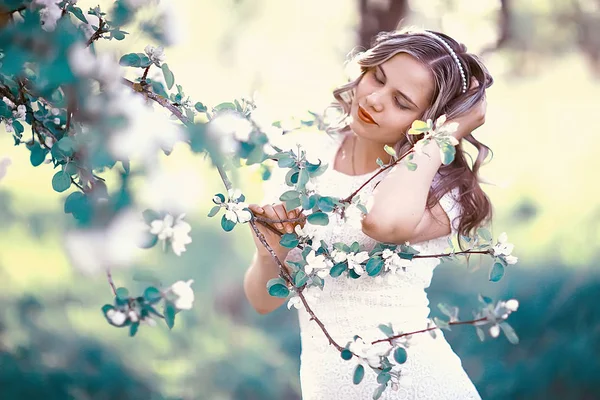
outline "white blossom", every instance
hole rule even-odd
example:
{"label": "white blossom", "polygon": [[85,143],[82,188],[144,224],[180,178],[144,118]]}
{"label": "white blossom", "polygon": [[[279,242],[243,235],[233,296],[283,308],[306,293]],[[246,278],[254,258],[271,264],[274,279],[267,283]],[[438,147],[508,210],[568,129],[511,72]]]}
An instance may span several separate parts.
{"label": "white blossom", "polygon": [[345,210],[344,217],[345,215],[345,222],[355,229],[362,229],[362,225],[363,213],[355,204],[350,204]]}
{"label": "white blossom", "polygon": [[225,218],[232,222],[239,223],[243,223],[247,222],[251,220],[252,216],[251,212],[246,209],[249,206],[244,202],[236,203],[232,202],[228,202],[226,205]]}
{"label": "white blossom", "polygon": [[351,253],[347,254],[348,268],[354,270],[358,275],[362,275],[365,271],[361,264],[370,258],[368,252],[363,251],[358,253]]}
{"label": "white blossom", "polygon": [[316,190],[316,185],[311,181],[313,180],[310,180],[306,183],[305,188],[306,190],[310,192],[312,192]]}
{"label": "white blossom", "polygon": [[347,253],[344,252],[336,249],[334,249],[331,254],[331,256],[336,264],[339,263],[341,263],[347,260]]}
{"label": "white blossom", "polygon": [[9,166],[11,165],[12,161],[11,159],[7,157],[4,157],[0,159],[0,180],[2,180],[6,175],[8,167]]}
{"label": "white blossom", "polygon": [[15,104],[8,98],[5,95],[2,99],[2,100],[9,108],[13,109],[15,108]]}
{"label": "white blossom", "polygon": [[385,342],[380,342],[374,345],[368,344],[361,338],[357,337],[355,341],[351,342],[349,346],[349,350],[357,356],[366,361],[371,367],[375,368],[379,368],[381,365],[381,357],[386,355],[389,350],[389,345]]}
{"label": "white blossom", "polygon": [[107,318],[115,325],[120,326],[124,324],[127,319],[127,315],[123,312],[118,310],[113,309],[109,309],[106,313]]}
{"label": "white blossom", "polygon": [[147,45],[144,50],[146,54],[149,58],[151,62],[155,64],[156,66],[161,67],[161,63],[165,61],[166,57],[164,53],[164,48],[161,46],[156,47],[149,45]]}
{"label": "white blossom", "polygon": [[5,124],[5,128],[6,132],[10,133],[14,132],[14,128],[11,120],[6,119],[4,120]]}
{"label": "white blossom", "polygon": [[497,338],[499,335],[500,330],[500,326],[497,324],[490,326],[489,331],[490,335],[494,338]]}
{"label": "white blossom", "polygon": [[[314,303],[320,297],[321,291],[318,287],[314,286],[308,286],[302,293],[305,299],[309,303]],[[297,294],[289,299],[287,306],[288,309],[291,309],[292,306],[298,309],[303,309],[304,305],[301,299]]]}
{"label": "white blossom", "polygon": [[59,2],[55,0],[34,0],[34,4],[42,6],[42,9],[39,11],[42,23],[42,28],[47,31],[54,31],[57,23],[58,19],[60,19],[62,14],[62,9],[58,5]]}
{"label": "white blossom", "polygon": [[168,211],[174,214],[189,212],[195,208],[200,201],[205,191],[202,176],[202,172],[195,168],[189,168],[189,165],[184,164],[169,170],[153,170],[149,172],[140,189],[140,199],[148,208]]}
{"label": "white blossom", "polygon": [[518,257],[510,255],[509,256],[505,256],[504,258],[507,263],[507,264],[512,265],[516,264],[518,261]]}
{"label": "white blossom", "polygon": [[132,210],[127,210],[116,216],[107,227],[100,229],[80,229],[68,232],[64,241],[66,251],[73,265],[79,270],[87,274],[92,274],[103,272],[108,268],[121,268],[129,266],[144,252],[139,246],[147,234],[147,226],[141,218],[139,212]]}
{"label": "white blossom", "polygon": [[177,281],[170,287],[170,291],[177,296],[177,298],[174,303],[175,307],[180,310],[187,310],[191,309],[194,299],[194,293],[191,287],[193,280],[189,280],[187,281]]}
{"label": "white blossom", "polygon": [[240,199],[242,195],[242,193],[240,189],[236,188],[237,189],[231,188],[229,189],[228,190],[228,194],[230,201],[236,201]]}
{"label": "white blossom", "polygon": [[129,318],[130,321],[134,323],[139,321],[139,317],[136,311],[134,310],[130,310],[128,314]]}
{"label": "white blossom", "polygon": [[494,246],[493,251],[493,255],[496,256],[510,256],[514,248],[514,244],[508,243],[508,240],[506,232],[504,232],[498,237],[498,241],[496,245]]}
{"label": "white blossom", "polygon": [[163,241],[164,245],[165,245],[169,242],[174,253],[179,256],[186,250],[185,245],[192,242],[189,232],[191,231],[191,227],[187,222],[183,221],[185,214],[181,214],[175,219],[171,214],[167,214],[162,220],[155,220],[151,222],[150,233],[157,235],[159,240]]}
{"label": "white blossom", "polygon": [[18,119],[25,119],[26,117],[26,106],[24,105],[18,105],[16,111],[13,111],[13,118]]}
{"label": "white blossom", "polygon": [[[320,273],[318,272],[328,269],[328,264],[324,255],[322,254],[317,256],[314,250],[311,250],[306,257],[307,264],[304,268],[305,272],[310,275],[313,271],[317,271],[318,276],[324,277],[322,272]],[[326,274],[330,271],[325,271]]]}

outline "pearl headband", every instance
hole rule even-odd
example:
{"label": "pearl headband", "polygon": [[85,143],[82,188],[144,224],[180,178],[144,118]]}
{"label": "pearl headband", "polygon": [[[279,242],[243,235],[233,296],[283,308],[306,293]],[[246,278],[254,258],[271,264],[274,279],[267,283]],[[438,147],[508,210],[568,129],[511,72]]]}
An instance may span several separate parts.
{"label": "pearl headband", "polygon": [[422,33],[437,40],[444,45],[444,46],[448,51],[458,66],[461,75],[462,83],[462,93],[465,93],[467,89],[465,73],[461,63],[458,57],[454,51],[446,41],[437,35],[428,31],[421,32]]}

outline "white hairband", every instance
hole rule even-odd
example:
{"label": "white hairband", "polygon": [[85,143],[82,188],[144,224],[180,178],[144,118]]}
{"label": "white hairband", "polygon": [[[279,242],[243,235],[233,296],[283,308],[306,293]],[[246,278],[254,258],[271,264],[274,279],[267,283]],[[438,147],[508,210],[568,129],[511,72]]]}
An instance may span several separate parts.
{"label": "white hairband", "polygon": [[458,57],[454,51],[446,41],[437,35],[428,31],[424,31],[420,32],[435,39],[442,43],[446,48],[457,64],[461,75],[462,83],[462,93],[465,93],[467,89],[466,79],[463,67]]}

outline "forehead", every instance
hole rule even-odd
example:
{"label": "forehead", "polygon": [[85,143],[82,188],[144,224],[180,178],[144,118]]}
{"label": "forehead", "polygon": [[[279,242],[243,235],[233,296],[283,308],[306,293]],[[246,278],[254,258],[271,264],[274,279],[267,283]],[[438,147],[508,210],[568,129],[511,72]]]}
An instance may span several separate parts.
{"label": "forehead", "polygon": [[389,84],[394,88],[399,90],[409,96],[420,108],[426,106],[433,91],[434,85],[433,77],[430,69],[411,55],[404,53],[399,53],[388,60],[381,65],[385,72]]}

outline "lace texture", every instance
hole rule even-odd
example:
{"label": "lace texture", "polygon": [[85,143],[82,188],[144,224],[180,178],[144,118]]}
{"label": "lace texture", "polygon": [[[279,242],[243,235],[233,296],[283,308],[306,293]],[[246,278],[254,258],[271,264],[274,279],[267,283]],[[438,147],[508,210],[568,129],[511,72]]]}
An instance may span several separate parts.
{"label": "lace texture", "polygon": [[[364,275],[354,280],[343,275],[337,278],[326,277],[323,291],[317,299],[309,304],[335,341],[344,347],[357,334],[367,342],[385,337],[377,325],[391,322],[395,331],[409,332],[426,328],[430,311],[425,289],[430,285],[434,270],[440,259],[415,259],[412,266],[405,272],[399,272],[395,281],[379,280]],[[414,334],[409,343],[407,361],[402,365],[399,389],[395,391],[388,387],[380,399],[442,400],[447,399],[480,399],[478,392],[462,367],[461,361],[448,344],[441,331],[437,330],[435,339],[428,333]],[[322,331],[302,308],[298,313],[302,344],[300,376],[303,400],[346,400],[371,399],[378,386],[375,373],[365,364],[365,377],[359,385],[352,384],[352,375],[358,360],[344,361],[334,347],[330,345]],[[343,138],[333,138],[323,133],[307,134],[302,144],[311,160],[317,157],[330,165],[324,174],[311,180],[319,194],[340,197],[345,197],[361,186],[373,173],[351,176],[333,170],[333,162]],[[337,242],[351,243],[357,240],[362,250],[370,251],[377,242],[364,234],[360,228],[348,226],[336,214],[327,226],[315,226],[306,224],[305,228],[330,244]],[[290,188],[284,184],[284,170],[274,167],[272,181],[265,186],[265,197],[262,204],[277,203],[279,195]],[[461,206],[455,201],[456,189],[442,196],[440,203],[452,223],[452,234],[456,233]],[[442,253],[448,246],[447,236],[411,245],[424,254]],[[375,184],[386,176],[384,171],[360,191],[362,200],[372,192]],[[293,249],[285,260],[296,261],[302,258],[299,249]],[[293,148],[294,143],[281,143],[283,148]]]}

